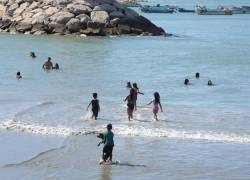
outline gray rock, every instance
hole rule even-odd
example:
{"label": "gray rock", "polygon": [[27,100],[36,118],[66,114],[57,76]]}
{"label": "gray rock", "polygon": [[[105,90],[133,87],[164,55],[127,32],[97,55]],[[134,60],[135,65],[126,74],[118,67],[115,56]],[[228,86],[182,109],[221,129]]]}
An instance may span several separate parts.
{"label": "gray rock", "polygon": [[9,15],[10,14],[13,14],[19,6],[16,2],[15,4],[13,4],[9,7],[7,11]]}
{"label": "gray rock", "polygon": [[5,14],[6,10],[6,6],[0,4],[0,17],[1,17]]}
{"label": "gray rock", "polygon": [[88,6],[79,4],[68,4],[67,7],[68,11],[76,15],[89,13],[93,10]]}
{"label": "gray rock", "polygon": [[26,10],[25,9],[31,4],[29,2],[25,2],[21,4],[20,4],[19,8],[22,9]]}
{"label": "gray rock", "polygon": [[72,2],[71,0],[55,0],[56,4],[61,5],[66,5]]}
{"label": "gray rock", "polygon": [[29,18],[33,17],[34,14],[28,11],[24,12],[22,15],[23,19]]}
{"label": "gray rock", "polygon": [[30,19],[29,21],[25,20],[24,20],[19,23],[18,24],[17,26],[16,24],[16,30],[20,32],[23,32],[31,30],[32,26],[30,22]]}
{"label": "gray rock", "polygon": [[65,29],[63,24],[58,23],[54,22],[52,22],[48,24],[49,28],[51,28],[53,33],[63,33]]}
{"label": "gray rock", "polygon": [[79,19],[73,18],[69,20],[66,25],[67,29],[71,32],[78,32],[80,30],[80,26],[81,24]]}
{"label": "gray rock", "polygon": [[44,31],[37,31],[32,34],[37,35],[42,35],[47,33]]}
{"label": "gray rock", "polygon": [[37,8],[38,8],[38,7],[40,4],[40,2],[37,2],[36,1],[32,2],[32,3],[29,7],[29,9],[33,10]]}
{"label": "gray rock", "polygon": [[139,14],[135,11],[129,8],[127,8],[126,7],[125,12],[126,17],[131,18],[139,17]]}
{"label": "gray rock", "polygon": [[49,7],[49,8],[45,10],[45,13],[49,16],[51,16],[58,12],[60,12],[58,11],[60,10],[55,7]]}
{"label": "gray rock", "polygon": [[56,21],[54,22],[61,24],[66,24],[70,19],[74,17],[74,14],[67,12],[66,12],[62,11],[64,12],[59,12],[55,14],[51,17],[52,21]]}
{"label": "gray rock", "polygon": [[81,14],[75,17],[78,18],[80,21],[80,23],[89,23],[87,22],[91,21],[91,19],[88,15],[84,14]]}
{"label": "gray rock", "polygon": [[19,22],[23,20],[23,17],[22,16],[18,16],[13,19],[12,20],[12,21],[17,22]]}
{"label": "gray rock", "polygon": [[[49,5],[54,5],[54,0],[43,0],[44,4]],[[56,2],[55,3],[56,5]]]}
{"label": "gray rock", "polygon": [[122,25],[118,24],[118,28],[117,26],[119,33],[120,34],[129,34],[131,30],[130,26],[126,25]]}
{"label": "gray rock", "polygon": [[114,18],[120,18],[125,17],[125,13],[124,15],[123,13],[119,11],[116,11],[112,12],[109,14],[111,16],[109,17],[113,19]]}
{"label": "gray rock", "polygon": [[22,14],[23,13],[25,9],[19,8],[17,8],[14,12],[14,16],[18,16]]}
{"label": "gray rock", "polygon": [[32,20],[33,18],[32,22],[32,25],[37,24],[44,24],[47,19],[47,15],[43,12],[40,12],[38,13],[34,15],[33,14]]}
{"label": "gray rock", "polygon": [[99,4],[93,0],[75,0],[74,2],[77,4],[85,5],[91,7],[89,8],[93,8],[97,5]]}
{"label": "gray rock", "polygon": [[8,2],[8,0],[0,0],[0,4],[6,5]]}
{"label": "gray rock", "polygon": [[30,12],[35,14],[41,12],[43,12],[43,9],[39,8],[38,8],[36,9],[35,9],[31,11]]}
{"label": "gray rock", "polygon": [[109,13],[115,11],[116,11],[116,7],[109,4],[100,4],[102,5],[94,6],[96,7],[92,10],[95,11],[105,11]]}
{"label": "gray rock", "polygon": [[100,23],[104,23],[104,24],[108,22],[109,22],[109,14],[105,11],[92,11],[91,14],[91,20],[94,22]]}

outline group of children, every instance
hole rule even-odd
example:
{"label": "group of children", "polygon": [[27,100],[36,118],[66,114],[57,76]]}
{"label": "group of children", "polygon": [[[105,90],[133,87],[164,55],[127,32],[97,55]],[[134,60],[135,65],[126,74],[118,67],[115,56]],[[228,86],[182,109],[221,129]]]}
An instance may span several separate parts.
{"label": "group of children", "polygon": [[[140,94],[144,95],[144,93],[140,92],[138,87],[136,83],[135,84],[134,82],[132,87],[130,82],[127,83],[127,87],[129,90],[129,95],[128,95],[124,98],[124,102],[127,102],[127,111],[128,119],[130,122],[132,118],[133,120],[133,114],[137,109],[137,98],[138,94]],[[152,110],[154,117],[155,120],[158,120],[157,114],[158,114],[159,109],[163,112],[162,106],[160,100],[160,94],[157,92],[156,92],[152,95],[154,95],[154,99],[150,101],[147,105],[153,104],[152,109]],[[97,93],[93,93],[93,98],[87,107],[87,112],[90,106],[92,106],[92,116],[91,118],[96,120],[98,116],[98,113],[100,110],[99,100],[97,98]]]}

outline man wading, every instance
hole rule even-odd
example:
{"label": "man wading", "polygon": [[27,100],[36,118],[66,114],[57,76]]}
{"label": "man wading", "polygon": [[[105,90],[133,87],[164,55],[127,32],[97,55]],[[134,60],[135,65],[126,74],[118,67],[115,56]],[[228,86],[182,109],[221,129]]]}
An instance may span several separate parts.
{"label": "man wading", "polygon": [[114,143],[113,139],[114,135],[112,131],[111,132],[112,128],[112,124],[108,124],[107,126],[107,130],[103,133],[104,139],[103,141],[104,145],[103,149],[102,158],[99,163],[100,164],[104,164],[102,163],[107,162],[108,158],[110,159],[108,160],[112,162],[112,153],[114,145]]}

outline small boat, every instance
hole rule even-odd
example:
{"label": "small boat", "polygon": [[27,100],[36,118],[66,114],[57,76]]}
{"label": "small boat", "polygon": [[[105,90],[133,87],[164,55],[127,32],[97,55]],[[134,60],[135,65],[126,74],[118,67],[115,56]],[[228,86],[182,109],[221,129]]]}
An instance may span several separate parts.
{"label": "small boat", "polygon": [[242,7],[227,6],[218,6],[217,9],[222,10],[227,10],[227,9],[231,10],[233,14],[244,14],[244,11]]}
{"label": "small boat", "polygon": [[183,8],[178,8],[178,12],[185,13],[194,13],[196,11],[194,10],[190,10]]}
{"label": "small boat", "polygon": [[232,10],[228,9],[208,9],[204,6],[196,6],[195,11],[198,15],[231,15],[233,14]]}
{"label": "small boat", "polygon": [[141,7],[141,11],[143,12],[150,13],[173,13],[175,10],[169,6],[168,5],[162,6],[159,4],[155,5],[157,6],[152,6],[146,5]]}
{"label": "small boat", "polygon": [[241,7],[243,10],[244,14],[250,14],[250,6],[243,6]]}

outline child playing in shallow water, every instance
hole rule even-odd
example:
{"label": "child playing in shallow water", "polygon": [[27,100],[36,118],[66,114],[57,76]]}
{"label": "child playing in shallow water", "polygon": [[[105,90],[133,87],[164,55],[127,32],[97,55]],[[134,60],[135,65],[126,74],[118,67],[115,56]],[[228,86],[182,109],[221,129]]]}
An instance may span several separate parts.
{"label": "child playing in shallow water", "polygon": [[91,118],[93,119],[94,118],[96,120],[98,116],[98,112],[100,111],[99,100],[97,98],[98,94],[97,96],[97,93],[93,93],[93,99],[89,104],[87,108],[88,111],[89,106],[92,105],[92,113],[93,113]]}
{"label": "child playing in shallow water", "polygon": [[150,101],[147,105],[149,105],[153,103],[152,110],[152,111],[154,115],[154,119],[157,121],[158,121],[157,114],[159,109],[159,105],[162,113],[163,112],[162,107],[160,101],[160,96],[158,92],[155,92],[154,95],[154,100]]}

